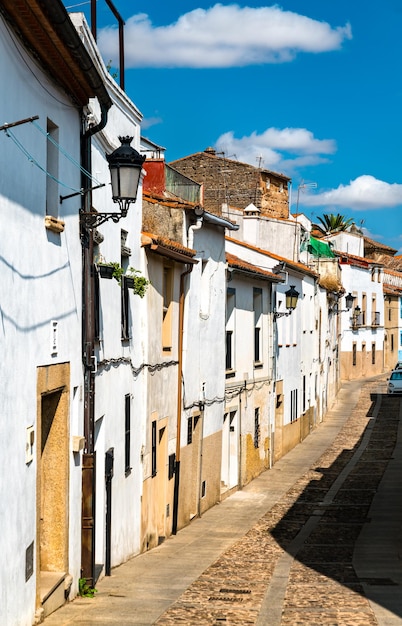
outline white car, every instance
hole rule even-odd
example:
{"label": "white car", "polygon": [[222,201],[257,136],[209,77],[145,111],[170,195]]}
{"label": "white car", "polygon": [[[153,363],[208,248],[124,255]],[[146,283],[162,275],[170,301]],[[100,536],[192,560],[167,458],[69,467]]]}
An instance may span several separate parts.
{"label": "white car", "polygon": [[398,361],[393,369],[396,370],[402,370],[402,361]]}
{"label": "white car", "polygon": [[387,394],[402,394],[402,369],[398,369],[391,372],[390,377],[386,380],[388,381],[387,386]]}

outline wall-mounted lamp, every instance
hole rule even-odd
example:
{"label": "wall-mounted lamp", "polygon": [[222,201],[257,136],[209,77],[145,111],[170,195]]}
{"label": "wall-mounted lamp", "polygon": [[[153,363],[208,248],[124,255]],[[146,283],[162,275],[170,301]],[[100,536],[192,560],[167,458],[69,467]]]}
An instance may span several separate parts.
{"label": "wall-mounted lamp", "polygon": [[341,310],[337,310],[337,313],[347,312],[351,310],[352,308],[355,297],[349,292],[347,296],[345,296],[345,299],[346,309]]}
{"label": "wall-mounted lamp", "polygon": [[355,297],[349,292],[347,296],[345,296],[346,311],[348,311],[352,308]]}
{"label": "wall-mounted lamp", "polygon": [[360,325],[359,321],[360,313],[361,315],[361,310],[359,306],[357,305],[354,310],[353,312],[352,319],[352,326],[355,328],[359,326]]}
{"label": "wall-mounted lamp", "polygon": [[132,137],[118,137],[122,144],[109,155],[105,155],[109,165],[111,177],[112,195],[113,202],[118,204],[120,211],[109,212],[85,211],[81,211],[80,216],[81,222],[85,228],[90,229],[96,228],[105,222],[111,220],[116,223],[122,218],[127,216],[129,205],[136,201],[142,166],[146,158],[137,151],[131,146]]}
{"label": "wall-mounted lamp", "polygon": [[274,319],[285,316],[289,316],[296,307],[298,302],[299,292],[296,290],[294,285],[291,285],[289,289],[285,293],[286,300],[286,304],[287,312],[280,312],[274,311]]}
{"label": "wall-mounted lamp", "polygon": [[[329,312],[337,314],[350,311],[351,307],[352,308],[355,297],[349,292],[345,297],[345,302],[346,308],[342,310],[338,308],[338,294],[332,295],[332,306],[329,307]],[[330,296],[328,296],[329,300]]]}

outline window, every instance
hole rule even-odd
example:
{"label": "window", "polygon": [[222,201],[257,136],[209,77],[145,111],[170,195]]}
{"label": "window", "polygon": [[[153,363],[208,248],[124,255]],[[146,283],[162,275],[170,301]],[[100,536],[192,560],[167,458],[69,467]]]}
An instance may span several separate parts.
{"label": "window", "polygon": [[291,402],[290,413],[291,411],[290,420],[291,422],[296,421],[298,416],[298,390],[296,389],[291,391]]}
{"label": "window", "polygon": [[357,345],[354,343],[352,347],[352,365],[355,366],[356,366],[357,358]]}
{"label": "window", "polygon": [[125,276],[122,276],[121,281],[121,337],[123,341],[129,340],[130,338],[129,310],[129,290],[127,282]]}
{"label": "window", "polygon": [[394,334],[391,334],[391,352],[395,351],[394,350]]}
{"label": "window", "polygon": [[306,377],[307,376],[303,375],[303,410],[302,408],[303,414],[306,410]]}
{"label": "window", "polygon": [[372,356],[371,360],[373,365],[375,364],[376,360],[376,344],[374,343],[372,343],[372,348],[371,352]]}
{"label": "window", "polygon": [[173,288],[173,269],[171,266],[165,265],[163,269],[163,284],[162,289],[163,301],[162,324],[162,348],[164,352],[170,352],[172,348],[172,310]]}
{"label": "window", "polygon": [[157,420],[153,420],[151,427],[151,451],[152,477],[156,476],[157,470]]}
{"label": "window", "polygon": [[279,183],[279,192],[282,193],[283,193],[284,189],[284,187],[283,183]]}
{"label": "window", "polygon": [[176,457],[175,453],[173,453],[169,455],[168,460],[168,480],[170,480],[174,477],[176,466]]}
{"label": "window", "polygon": [[125,471],[126,475],[130,473],[131,469],[130,464],[130,450],[131,428],[131,401],[130,396],[128,393],[125,397]]}
{"label": "window", "polygon": [[262,321],[262,289],[253,288],[253,298],[254,320],[254,365],[261,363],[262,359],[262,327],[261,329]]}
{"label": "window", "polygon": [[209,315],[210,311],[210,302],[211,294],[210,283],[211,279],[210,274],[210,269],[211,261],[208,261],[208,259],[203,259],[201,267],[201,279],[200,302],[200,309],[202,315]]}
{"label": "window", "polygon": [[367,322],[367,298],[366,294],[362,294],[362,308],[360,316],[360,325],[361,325],[365,326]]}
{"label": "window", "polygon": [[227,288],[226,309],[226,370],[229,371],[235,369],[234,358],[234,341],[235,319],[235,290],[231,288]]}
{"label": "window", "polygon": [[378,311],[373,311],[372,314],[372,326],[379,326],[380,324],[380,312]]}
{"label": "window", "polygon": [[59,154],[57,145],[53,142],[58,142],[59,136],[59,128],[49,119],[47,119],[47,133],[48,135],[46,149],[46,169],[47,173],[46,180],[46,215],[58,217],[59,197],[59,187],[58,183],[59,173]]}
{"label": "window", "polygon": [[94,339],[99,342],[100,336],[100,293],[99,274],[93,266],[92,271],[93,269],[94,283],[94,303],[95,301],[94,310]]}
{"label": "window", "polygon": [[226,331],[226,370],[232,370],[233,368],[233,355],[232,357],[233,349],[233,331]]}
{"label": "window", "polygon": [[254,423],[254,448],[259,448],[260,442],[260,410],[259,408],[255,408]]}
{"label": "window", "polygon": [[187,421],[187,445],[189,445],[192,443],[193,425],[193,420],[192,415]]}

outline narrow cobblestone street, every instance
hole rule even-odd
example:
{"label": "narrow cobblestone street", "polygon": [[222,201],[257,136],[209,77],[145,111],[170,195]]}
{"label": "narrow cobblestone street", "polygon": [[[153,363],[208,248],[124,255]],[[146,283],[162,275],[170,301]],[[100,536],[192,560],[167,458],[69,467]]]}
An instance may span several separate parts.
{"label": "narrow cobblestone street", "polygon": [[156,623],[160,626],[179,624],[251,624],[275,626],[297,626],[301,624],[311,626],[369,626],[379,624],[363,589],[363,584],[392,584],[392,581],[362,580],[357,577],[353,564],[354,545],[366,521],[372,500],[395,448],[399,422],[399,399],[374,394],[379,384],[369,382],[362,391],[360,401],[351,418],[325,453],[268,514],[263,517],[249,532],[209,568]]}
{"label": "narrow cobblestone street", "polygon": [[[208,527],[200,531],[208,516],[204,515],[198,530],[196,519],[186,539],[186,529],[157,549],[134,559],[114,571],[112,576],[99,582],[99,595],[93,600],[79,598],[45,620],[46,626],[126,624],[169,626],[180,624],[206,626],[222,625],[291,626],[394,626],[402,625],[402,607],[400,602],[402,575],[399,553],[393,542],[401,524],[400,513],[393,517],[393,505],[400,511],[401,499],[395,500],[395,479],[393,483],[393,502],[382,501],[374,507],[375,498],[384,493],[379,487],[390,462],[396,462],[398,440],[401,436],[401,402],[399,398],[386,396],[384,379],[357,384],[349,383],[333,420],[342,419],[333,439],[327,434],[327,443],[299,475],[301,453],[314,455],[314,435],[332,427],[323,423],[299,448],[298,452],[265,474],[265,481],[271,476],[272,506],[255,496],[256,512],[253,522],[250,504],[239,498],[254,497],[245,490],[234,496],[217,507],[210,520],[215,532],[227,534],[222,515],[234,516],[241,506],[250,510],[249,529],[225,539],[227,547],[207,566],[203,568],[203,548],[193,548],[208,543]],[[284,492],[276,497],[274,482],[280,482],[283,471]],[[201,572],[197,576],[194,572],[194,554],[199,554]],[[383,512],[386,525],[380,528],[377,523],[378,511]],[[390,554],[383,553],[388,534],[390,542]],[[166,597],[169,584],[170,575],[171,600]],[[163,562],[163,577],[157,566]],[[176,543],[174,555],[168,548]],[[177,565],[182,569],[181,579],[177,573]],[[292,483],[292,466],[297,472]],[[210,525],[211,544],[215,538]],[[186,569],[191,580],[186,584]]]}

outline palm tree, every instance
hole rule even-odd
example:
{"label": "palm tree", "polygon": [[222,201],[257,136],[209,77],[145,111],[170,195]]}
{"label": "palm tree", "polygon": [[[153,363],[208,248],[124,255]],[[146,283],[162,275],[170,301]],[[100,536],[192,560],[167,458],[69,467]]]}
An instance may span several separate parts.
{"label": "palm tree", "polygon": [[318,217],[324,229],[326,234],[331,234],[342,231],[346,231],[353,223],[353,219],[351,218],[346,219],[343,215],[339,214],[324,214],[323,217]]}

